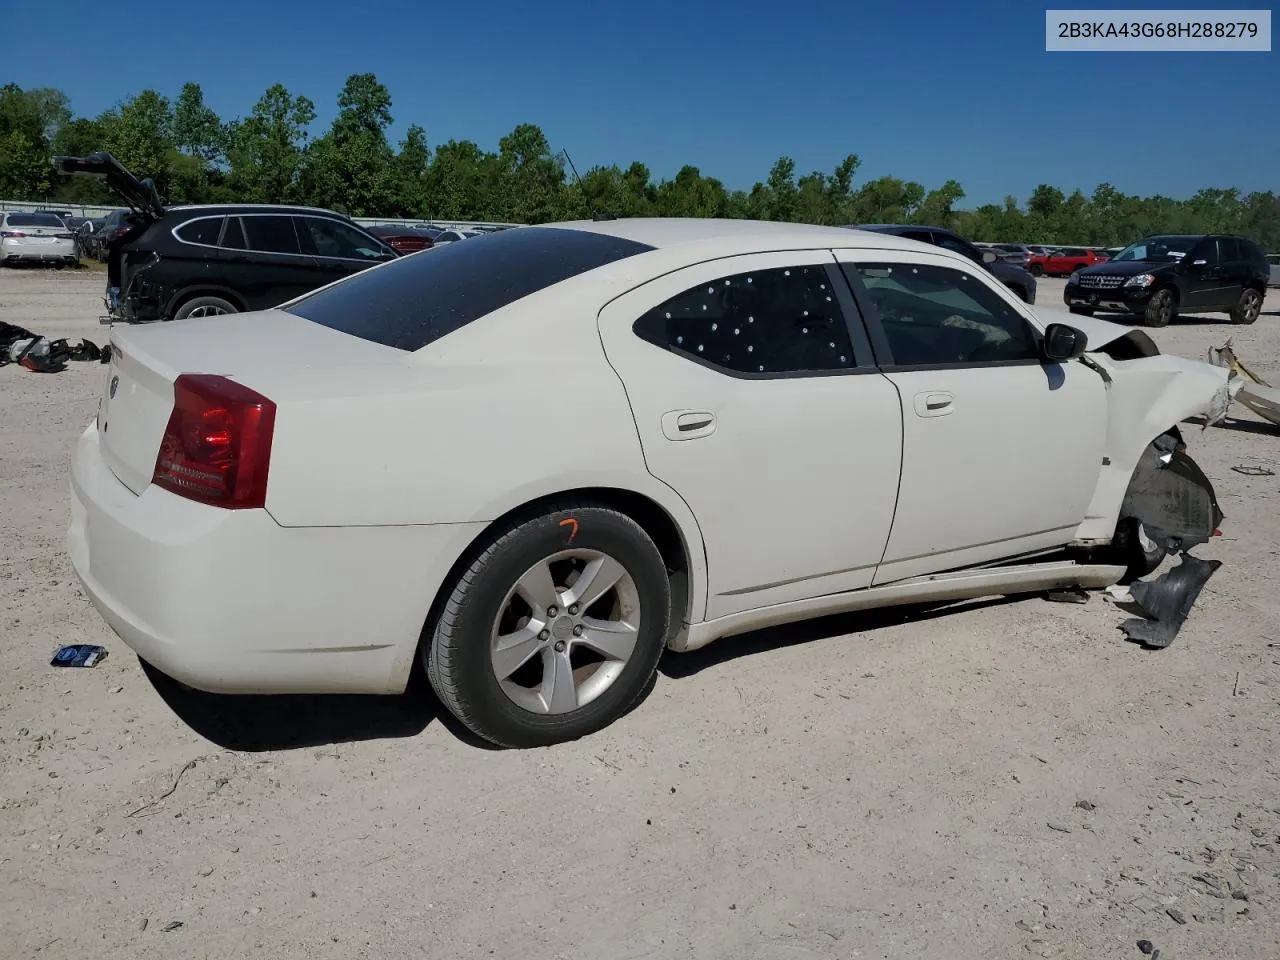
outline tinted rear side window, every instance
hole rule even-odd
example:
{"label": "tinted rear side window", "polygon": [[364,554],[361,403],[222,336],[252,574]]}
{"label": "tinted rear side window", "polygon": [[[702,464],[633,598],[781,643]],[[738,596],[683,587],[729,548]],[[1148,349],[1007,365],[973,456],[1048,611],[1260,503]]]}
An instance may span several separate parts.
{"label": "tinted rear side window", "polygon": [[616,237],[565,228],[523,227],[449,244],[386,264],[309,295],[288,308],[289,312],[335,330],[406,351],[416,350],[500,308],[557,283],[596,268],[654,248]]}
{"label": "tinted rear side window", "polygon": [[249,249],[264,252],[288,254],[297,254],[301,253],[292,217],[275,215],[253,215],[241,217],[247,237]]}

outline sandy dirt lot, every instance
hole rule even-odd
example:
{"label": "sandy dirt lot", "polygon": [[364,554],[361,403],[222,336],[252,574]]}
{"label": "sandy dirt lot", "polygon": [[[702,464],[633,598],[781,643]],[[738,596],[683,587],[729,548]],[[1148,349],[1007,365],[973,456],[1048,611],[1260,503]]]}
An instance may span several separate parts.
{"label": "sandy dirt lot", "polygon": [[[1166,960],[1280,957],[1280,509],[1280,435],[1250,417],[1186,436],[1221,495],[1225,535],[1198,553],[1224,561],[1172,648],[1152,653],[1125,642],[1116,627],[1126,615],[1100,594],[1077,606],[1037,598],[970,603],[946,613],[850,615],[726,641],[695,654],[667,657],[648,700],[604,734],[553,749],[499,753],[471,742],[446,720],[421,684],[403,698],[234,698],[192,694],[149,676],[88,605],[63,550],[71,444],[93,415],[104,368],[81,364],[51,377],[0,367],[0,944],[4,958],[573,958],[1140,958],[1136,941],[1150,939]],[[0,317],[51,336],[106,337],[97,323],[101,274],[0,270]],[[1280,381],[1280,293],[1272,292],[1262,320],[1248,329],[1196,318],[1155,333],[1163,349],[1196,358],[1233,335],[1241,356]],[[53,648],[67,642],[104,643],[111,655],[93,670],[51,669]],[[1042,281],[1041,300],[1060,304],[1060,282]],[[1271,467],[1276,476],[1235,473],[1240,464]]]}

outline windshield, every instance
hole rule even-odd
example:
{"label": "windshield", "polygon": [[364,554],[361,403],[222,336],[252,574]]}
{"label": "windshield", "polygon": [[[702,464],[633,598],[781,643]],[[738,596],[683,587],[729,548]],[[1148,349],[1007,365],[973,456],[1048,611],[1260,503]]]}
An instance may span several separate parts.
{"label": "windshield", "polygon": [[1138,262],[1160,262],[1167,263],[1180,261],[1190,249],[1198,238],[1190,237],[1152,237],[1132,244],[1112,258],[1113,262],[1133,261]]}
{"label": "windshield", "polygon": [[10,213],[7,218],[8,225],[15,227],[46,227],[63,228],[65,224],[56,216],[51,214],[37,213],[28,214]]}

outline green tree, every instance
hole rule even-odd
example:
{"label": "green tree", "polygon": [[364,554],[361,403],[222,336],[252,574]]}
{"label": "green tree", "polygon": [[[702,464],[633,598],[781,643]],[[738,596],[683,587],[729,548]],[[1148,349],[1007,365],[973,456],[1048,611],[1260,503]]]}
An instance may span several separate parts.
{"label": "green tree", "polygon": [[100,116],[98,122],[102,131],[103,146],[137,177],[153,177],[162,196],[166,194],[170,178],[171,159],[175,149],[173,137],[173,115],[169,100],[154,90],[145,90]]}
{"label": "green tree", "polygon": [[309,125],[315,120],[314,103],[303,95],[293,96],[283,85],[277,84],[267,90],[247,118],[230,124],[227,131],[229,170],[228,183],[232,196],[240,200],[263,203],[288,203],[300,200],[299,175],[307,145]]}
{"label": "green tree", "polygon": [[314,202],[340,209],[354,216],[376,215],[394,209],[401,198],[394,163],[394,154],[385,133],[392,122],[390,92],[370,73],[349,75],[338,98],[339,111],[329,131],[316,141],[309,150],[303,175],[306,192]]}
{"label": "green tree", "polygon": [[429,187],[430,153],[424,129],[416,124],[408,128],[395,159],[395,174],[397,197],[394,211],[403,217],[420,217],[427,206],[427,195]]}

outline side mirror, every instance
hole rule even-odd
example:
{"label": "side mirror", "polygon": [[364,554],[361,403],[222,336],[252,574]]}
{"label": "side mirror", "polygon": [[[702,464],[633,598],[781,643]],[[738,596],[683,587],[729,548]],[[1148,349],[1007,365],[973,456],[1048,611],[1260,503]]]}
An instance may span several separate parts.
{"label": "side mirror", "polygon": [[989,250],[985,250],[982,254],[983,262],[988,264],[995,262],[998,258],[996,254]]}
{"label": "side mirror", "polygon": [[1051,323],[1045,328],[1042,344],[1042,354],[1044,359],[1051,362],[1060,363],[1079,358],[1087,350],[1087,335],[1082,331],[1069,325],[1060,323]]}

